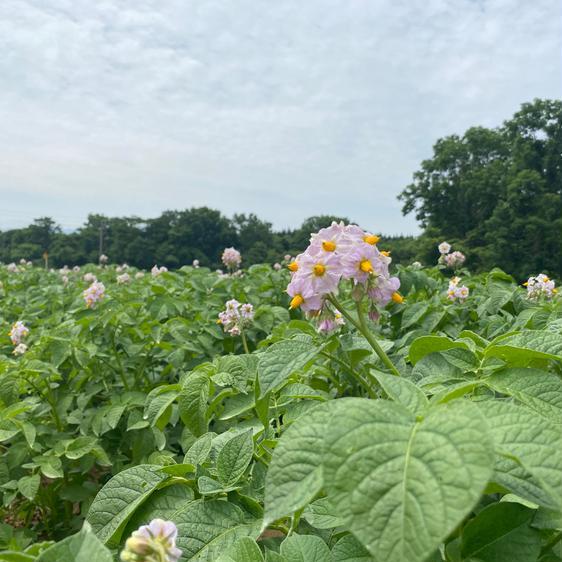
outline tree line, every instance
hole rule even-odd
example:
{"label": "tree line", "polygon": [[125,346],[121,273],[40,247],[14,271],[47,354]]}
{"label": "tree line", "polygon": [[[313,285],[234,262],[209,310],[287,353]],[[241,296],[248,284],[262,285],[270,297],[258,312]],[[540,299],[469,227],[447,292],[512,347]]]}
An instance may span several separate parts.
{"label": "tree line", "polygon": [[[437,244],[445,239],[468,256],[467,266],[475,271],[499,267],[521,279],[539,272],[562,278],[562,102],[558,100],[536,100],[523,105],[516,114],[497,128],[471,127],[462,136],[452,135],[439,140],[434,144],[432,157],[422,162],[411,183],[400,193],[404,214],[414,213],[424,231],[418,236],[382,237],[381,248],[391,250],[395,262],[419,261],[424,264],[435,264],[438,257]],[[336,220],[350,222],[348,218],[324,215],[307,218],[299,228],[275,231],[270,223],[252,214],[237,214],[230,218],[213,209],[201,207],[165,212],[156,218],[89,216],[85,224],[74,232],[65,233],[50,217],[38,218],[28,227],[0,232],[0,261],[5,263],[23,258],[40,263],[46,251],[53,266],[76,265],[98,261],[101,250],[114,263],[126,263],[145,269],[157,264],[176,269],[197,259],[203,266],[220,267],[220,256],[224,247],[233,246],[242,252],[245,265],[280,262],[285,254],[295,255],[307,246],[310,234]]]}
{"label": "tree line", "polygon": [[31,260],[39,264],[43,263],[43,254],[47,251],[50,266],[57,267],[97,263],[101,252],[107,255],[111,263],[124,263],[146,269],[156,264],[173,269],[199,260],[201,266],[216,268],[221,267],[220,257],[224,248],[233,246],[242,252],[244,265],[281,262],[286,254],[295,255],[308,245],[310,233],[330,224],[333,220],[350,222],[348,218],[324,215],[307,218],[299,228],[275,231],[270,223],[259,218],[254,214],[237,214],[230,218],[223,215],[220,211],[204,207],[183,210],[167,211],[156,218],[144,219],[137,217],[109,217],[95,214],[89,215],[84,225],[73,232],[64,233],[51,217],[36,218],[28,227],[0,232],[0,261],[6,263],[22,259]]}

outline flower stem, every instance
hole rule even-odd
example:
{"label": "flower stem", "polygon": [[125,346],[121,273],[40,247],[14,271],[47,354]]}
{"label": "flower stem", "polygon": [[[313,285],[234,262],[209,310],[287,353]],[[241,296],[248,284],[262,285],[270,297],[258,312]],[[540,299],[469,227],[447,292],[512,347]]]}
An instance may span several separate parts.
{"label": "flower stem", "polygon": [[250,354],[250,352],[248,346],[246,337],[242,328],[240,332],[240,333],[244,350],[246,354]]}
{"label": "flower stem", "polygon": [[361,303],[357,301],[357,308],[356,306],[358,320],[357,320],[347,312],[334,295],[329,295],[328,299],[349,322],[357,328],[366,339],[376,353],[393,375],[400,376],[399,372],[386,353],[382,348],[367,326],[364,315],[361,308]]}

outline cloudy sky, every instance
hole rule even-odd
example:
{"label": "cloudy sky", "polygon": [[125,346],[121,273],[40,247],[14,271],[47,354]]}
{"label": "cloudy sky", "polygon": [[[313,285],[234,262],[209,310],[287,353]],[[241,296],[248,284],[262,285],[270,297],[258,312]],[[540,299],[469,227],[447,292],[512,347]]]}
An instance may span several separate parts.
{"label": "cloudy sky", "polygon": [[562,96],[562,17],[560,0],[0,0],[0,229],[24,225],[36,216],[53,215],[66,229],[78,226],[90,212],[120,215],[157,216],[162,210],[207,205],[226,212],[254,212],[281,227],[298,225],[308,215],[327,213],[347,216],[375,231],[398,234],[416,232],[415,219],[402,217],[396,197],[438,138],[477,124],[494,127],[510,116],[522,102],[538,97]]}

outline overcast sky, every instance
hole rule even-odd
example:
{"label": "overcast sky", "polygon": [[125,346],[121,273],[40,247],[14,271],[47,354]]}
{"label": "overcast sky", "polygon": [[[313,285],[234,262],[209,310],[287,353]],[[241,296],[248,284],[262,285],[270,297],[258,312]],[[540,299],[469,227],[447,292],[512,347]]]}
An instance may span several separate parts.
{"label": "overcast sky", "polygon": [[51,215],[66,228],[78,227],[89,212],[152,217],[164,210],[207,205],[227,213],[254,212],[279,228],[298,225],[306,216],[327,213],[347,216],[374,231],[394,234],[416,232],[414,217],[402,217],[397,196],[439,137],[477,125],[496,126],[515,112],[521,103],[537,97],[562,97],[562,14],[559,0],[0,0],[0,229],[28,224],[33,217]]}

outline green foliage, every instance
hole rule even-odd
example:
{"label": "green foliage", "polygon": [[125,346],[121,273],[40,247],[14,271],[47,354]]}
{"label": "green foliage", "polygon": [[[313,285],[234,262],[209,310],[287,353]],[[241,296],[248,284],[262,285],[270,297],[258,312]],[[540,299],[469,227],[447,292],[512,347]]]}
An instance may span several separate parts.
{"label": "green foliage", "polygon": [[562,176],[560,161],[562,150],[562,101],[538,100],[524,104],[512,118],[496,129],[472,127],[461,136],[453,135],[436,141],[433,157],[422,162],[421,169],[414,174],[414,181],[400,194],[405,214],[414,212],[425,232],[418,249],[418,260],[432,264],[437,258],[436,246],[443,238],[468,251],[470,266],[482,270],[497,265],[520,278],[542,271],[558,276],[562,275],[562,199],[560,191]]}
{"label": "green foliage", "polygon": [[[399,267],[406,303],[388,305],[378,321],[357,332],[350,321],[333,334],[323,334],[298,311],[287,312],[286,286],[290,272],[256,265],[238,275],[220,276],[202,267],[133,279],[130,284],[117,284],[115,267],[90,266],[79,272],[69,272],[66,286],[59,275],[27,266],[15,274],[0,268],[0,517],[0,561],[116,560],[129,535],[156,517],[176,523],[181,561],[258,562],[547,562],[559,559],[562,519],[562,300],[529,301],[509,276],[498,270],[462,278],[472,292],[465,302],[446,300],[448,280],[438,268]],[[255,305],[255,321],[245,332],[249,354],[239,338],[226,335],[215,319],[230,297]],[[106,286],[106,297],[93,309],[84,308],[85,271],[94,273]],[[15,357],[7,332],[16,319],[30,327],[25,354]],[[367,336],[374,337],[400,372],[397,377],[373,350]],[[351,288],[343,287],[337,299],[352,311]]]}

